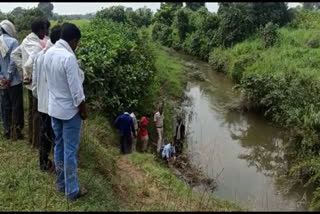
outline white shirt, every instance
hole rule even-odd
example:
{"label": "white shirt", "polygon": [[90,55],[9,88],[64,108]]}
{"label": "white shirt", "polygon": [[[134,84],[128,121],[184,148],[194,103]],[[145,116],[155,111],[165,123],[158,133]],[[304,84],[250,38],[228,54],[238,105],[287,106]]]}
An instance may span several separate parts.
{"label": "white shirt", "polygon": [[[19,69],[22,69],[23,72],[23,76],[24,80],[33,78],[32,77],[33,69],[33,63],[36,56],[43,49],[41,45],[39,37],[34,33],[32,32],[24,39],[20,46],[13,51],[11,56]],[[27,89],[32,90],[31,84],[26,86]]]}
{"label": "white shirt", "polygon": [[49,93],[47,83],[46,73],[44,63],[44,58],[45,54],[49,48],[51,48],[53,45],[49,39],[45,48],[45,49],[38,53],[36,57],[35,56],[32,78],[32,90],[33,96],[37,98],[38,100],[38,111],[45,114],[48,114],[48,105]]}
{"label": "white shirt", "polygon": [[164,113],[163,112],[161,116],[159,111],[155,113],[154,116],[154,122],[156,123],[156,127],[158,128],[162,128],[163,126]]}
{"label": "white shirt", "polygon": [[132,112],[130,115],[133,120],[135,131],[139,130],[138,129],[138,124],[135,114]]}
{"label": "white shirt", "polygon": [[44,59],[44,63],[45,69],[47,73],[47,80],[49,93],[49,97],[48,114],[53,117],[59,119],[64,120],[68,120],[75,116],[79,111],[78,107],[85,98],[78,63],[73,51],[67,42],[61,39],[55,43],[55,45],[46,52]]}

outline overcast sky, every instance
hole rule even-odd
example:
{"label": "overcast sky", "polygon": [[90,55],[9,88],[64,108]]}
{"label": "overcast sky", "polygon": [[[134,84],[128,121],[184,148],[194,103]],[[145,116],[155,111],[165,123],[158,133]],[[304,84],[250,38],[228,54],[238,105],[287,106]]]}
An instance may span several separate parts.
{"label": "overcast sky", "polygon": [[[100,9],[116,5],[122,5],[126,7],[131,7],[135,9],[145,6],[152,9],[154,12],[158,9],[160,8],[160,1],[159,3],[153,2],[136,2],[138,3],[131,2],[125,3],[121,2],[109,3],[76,3],[72,2],[74,3],[53,3],[54,7],[54,13],[69,15],[70,14],[82,14],[95,12]],[[14,8],[19,7],[28,8],[37,7],[38,3],[33,3],[35,2],[29,3],[22,2],[20,3],[8,3],[10,2],[5,3],[1,2],[0,5],[0,11],[4,12],[6,13],[12,11]],[[218,10],[218,4],[214,2],[208,2],[210,3],[206,3],[206,6],[210,12],[215,12]],[[295,7],[300,3],[289,3],[289,7]]]}

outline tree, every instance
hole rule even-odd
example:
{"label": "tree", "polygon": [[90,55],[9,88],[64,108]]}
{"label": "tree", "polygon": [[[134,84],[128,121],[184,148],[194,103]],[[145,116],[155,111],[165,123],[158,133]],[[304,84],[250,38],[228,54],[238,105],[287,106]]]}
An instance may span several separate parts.
{"label": "tree", "polygon": [[205,2],[186,2],[186,8],[188,8],[194,11],[196,11],[202,7],[205,7]]}
{"label": "tree", "polygon": [[53,12],[52,12],[54,8],[53,4],[49,2],[40,2],[38,5],[38,7],[44,14],[47,18],[51,19],[53,16]]}
{"label": "tree", "polygon": [[127,17],[125,11],[125,7],[123,6],[113,6],[109,8],[107,8],[97,12],[96,17],[99,19],[109,19],[115,22],[122,23],[126,23],[127,21]]}
{"label": "tree", "polygon": [[175,12],[181,8],[182,8],[183,4],[182,2],[164,2],[166,3],[161,3],[160,8],[161,9],[157,11],[154,17],[154,22],[158,22],[166,25],[171,26],[172,23],[174,19],[175,13]]}
{"label": "tree", "polygon": [[284,25],[290,21],[290,15],[288,9],[287,3],[283,2],[250,2],[248,4],[250,8],[249,12],[250,16],[254,17],[254,23],[255,27],[265,26],[267,23],[272,22],[279,25],[279,26],[283,26]]}

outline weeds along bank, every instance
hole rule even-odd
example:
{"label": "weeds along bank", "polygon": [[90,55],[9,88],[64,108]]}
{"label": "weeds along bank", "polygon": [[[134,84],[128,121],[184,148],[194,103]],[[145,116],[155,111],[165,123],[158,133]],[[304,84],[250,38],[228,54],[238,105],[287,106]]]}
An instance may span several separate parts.
{"label": "weeds along bank", "polygon": [[[159,40],[162,44],[180,49],[209,61],[214,71],[227,73],[240,87],[245,99],[245,105],[248,109],[262,111],[264,115],[276,123],[288,128],[291,137],[289,150],[293,160],[290,164],[288,175],[302,179],[305,185],[315,189],[310,209],[318,210],[320,206],[320,188],[316,188],[320,185],[319,144],[320,136],[319,132],[320,124],[320,75],[319,71],[320,65],[320,12],[300,9],[277,11],[284,15],[283,11],[288,11],[287,22],[279,22],[271,13],[266,21],[254,31],[250,32],[248,26],[252,12],[249,7],[235,3],[225,3],[222,8],[217,14],[211,14],[203,8],[195,11],[184,9],[179,9],[172,13],[174,22],[170,26],[166,26],[160,21],[154,23],[153,38]],[[199,14],[203,14],[201,27],[192,29],[194,20],[202,20]],[[175,44],[177,38],[185,38],[178,48]],[[199,32],[203,31],[205,26],[212,30],[201,36]],[[162,12],[170,11],[170,5],[163,5]],[[223,10],[231,11],[229,15],[224,13]],[[209,19],[214,26],[206,24]],[[240,8],[244,8],[246,12],[239,12]],[[163,14],[158,13],[158,17],[163,17]],[[179,34],[182,30],[188,33]],[[276,14],[275,9],[269,8]],[[230,16],[235,13],[234,19]],[[198,19],[194,18],[197,14]]]}
{"label": "weeds along bank", "polygon": [[38,152],[30,147],[26,141],[10,142],[0,139],[1,178],[0,186],[3,191],[0,194],[1,203],[0,208],[5,211],[17,210],[22,211],[103,211],[136,210],[153,211],[158,210],[185,211],[210,210],[223,211],[242,210],[238,206],[227,201],[217,199],[205,192],[201,194],[193,192],[190,186],[175,177],[169,168],[155,159],[153,154],[142,154],[136,153],[126,156],[119,156],[119,141],[116,132],[112,127],[114,116],[123,111],[125,107],[137,107],[142,113],[154,111],[158,100],[163,99],[167,100],[165,105],[167,138],[172,134],[170,117],[175,114],[173,98],[177,99],[183,95],[183,67],[168,55],[165,49],[155,43],[150,43],[148,32],[128,25],[100,19],[92,21],[88,24],[81,22],[82,39],[77,54],[86,76],[85,89],[91,113],[89,119],[84,121],[79,154],[79,175],[80,185],[86,186],[89,191],[88,195],[73,203],[68,203],[64,196],[55,191],[55,177],[50,174],[41,173],[38,166]]}

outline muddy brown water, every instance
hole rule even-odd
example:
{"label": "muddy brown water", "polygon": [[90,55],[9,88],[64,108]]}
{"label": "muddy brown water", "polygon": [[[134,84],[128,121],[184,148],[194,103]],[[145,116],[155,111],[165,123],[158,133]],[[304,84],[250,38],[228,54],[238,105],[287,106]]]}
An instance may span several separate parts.
{"label": "muddy brown water", "polygon": [[205,81],[189,81],[187,85],[186,94],[189,99],[187,104],[182,107],[185,112],[185,123],[187,130],[187,151],[191,164],[201,169],[207,176],[216,180],[217,186],[213,193],[220,198],[232,200],[246,208],[253,211],[300,211],[306,209],[306,194],[301,185],[292,187],[292,182],[280,178],[281,170],[286,168],[287,160],[283,149],[284,141],[282,130],[265,120],[262,115],[251,113],[243,113],[229,110],[227,106],[239,97],[239,93],[233,90],[234,84],[226,75],[212,71],[209,64],[180,53],[170,53],[180,59],[192,71],[199,71],[204,75]]}

